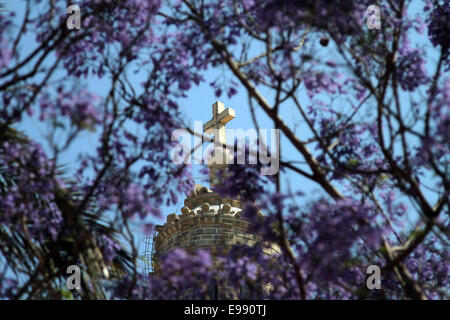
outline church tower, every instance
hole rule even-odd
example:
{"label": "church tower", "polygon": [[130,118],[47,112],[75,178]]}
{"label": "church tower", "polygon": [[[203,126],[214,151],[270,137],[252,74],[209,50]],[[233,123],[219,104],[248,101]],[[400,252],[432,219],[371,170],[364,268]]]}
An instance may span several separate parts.
{"label": "church tower", "polygon": [[[260,242],[259,236],[248,231],[250,223],[241,217],[241,212],[243,205],[239,199],[225,198],[202,185],[196,184],[194,188],[184,201],[184,205],[181,209],[181,214],[173,213],[168,215],[166,223],[155,227],[156,232],[153,238],[152,263],[154,272],[158,273],[159,258],[176,248],[182,248],[188,251],[199,249],[209,250],[213,255],[219,251],[223,252],[237,244],[252,246]],[[225,109],[221,102],[217,101],[213,105],[213,118],[203,126],[203,131],[207,133],[214,132],[215,155],[213,160],[207,163],[210,170],[210,182],[212,186],[218,182],[216,177],[218,170],[226,170],[226,162],[227,152],[222,146],[226,145],[225,124],[235,117],[235,111],[230,108]],[[267,254],[280,253],[280,248],[276,243],[271,243],[264,249]],[[226,299],[233,298],[233,296],[219,289],[218,299]]]}

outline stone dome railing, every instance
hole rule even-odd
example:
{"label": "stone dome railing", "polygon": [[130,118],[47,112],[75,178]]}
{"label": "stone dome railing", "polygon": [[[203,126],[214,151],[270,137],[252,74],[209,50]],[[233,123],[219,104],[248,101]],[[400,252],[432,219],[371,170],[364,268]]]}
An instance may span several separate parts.
{"label": "stone dome railing", "polygon": [[[260,240],[258,236],[248,232],[249,222],[245,220],[241,217],[242,204],[239,200],[224,198],[202,186],[196,185],[195,189],[184,201],[185,206],[181,208],[181,216],[174,213],[168,215],[165,225],[156,225],[156,233],[153,239],[154,253],[154,260],[166,253],[177,247],[189,250],[204,248],[209,250],[213,253],[220,249],[225,249],[237,244],[254,245]],[[280,252],[279,246],[275,244],[271,244],[265,249],[269,255],[274,252]]]}

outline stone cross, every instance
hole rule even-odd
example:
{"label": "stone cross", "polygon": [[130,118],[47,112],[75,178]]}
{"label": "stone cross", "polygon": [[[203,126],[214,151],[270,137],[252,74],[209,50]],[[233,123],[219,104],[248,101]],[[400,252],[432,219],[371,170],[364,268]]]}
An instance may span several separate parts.
{"label": "stone cross", "polygon": [[[212,106],[213,115],[212,119],[203,125],[203,131],[209,134],[213,132],[214,133],[215,155],[213,163],[208,164],[211,167],[221,167],[225,166],[226,162],[226,157],[227,153],[223,146],[226,144],[226,137],[225,124],[227,123],[235,117],[235,111],[230,108],[224,108],[224,104],[217,100]],[[210,174],[214,175],[213,170]]]}
{"label": "stone cross", "polygon": [[214,129],[218,131],[214,131],[215,137],[215,141],[219,144],[226,144],[225,129],[225,124],[227,123],[235,117],[235,111],[229,107],[224,110],[224,104],[217,100],[212,106],[213,114],[213,118],[203,125],[203,131],[206,133],[210,133]]}

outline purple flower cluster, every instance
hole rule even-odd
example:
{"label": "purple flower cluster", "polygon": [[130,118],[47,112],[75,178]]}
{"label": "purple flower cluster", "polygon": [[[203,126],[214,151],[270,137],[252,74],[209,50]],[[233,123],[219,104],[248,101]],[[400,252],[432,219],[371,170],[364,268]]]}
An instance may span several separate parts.
{"label": "purple flower cluster", "polygon": [[430,94],[428,110],[432,124],[429,128],[430,131],[427,137],[421,139],[420,144],[416,147],[416,151],[412,159],[412,163],[417,167],[424,166],[429,166],[431,162],[438,166],[442,173],[444,172],[449,160],[450,148],[448,142],[450,138],[450,93],[450,78],[446,77],[437,86],[436,90],[428,93]]}
{"label": "purple flower cluster", "polygon": [[160,216],[160,214],[158,202],[163,200],[162,196],[166,193],[157,189],[152,195],[152,189],[144,189],[142,186],[143,182],[136,183],[132,181],[128,170],[117,168],[113,170],[97,184],[90,178],[88,172],[92,168],[98,173],[103,169],[97,165],[98,161],[95,157],[85,158],[79,171],[79,183],[83,186],[82,190],[86,196],[93,190],[91,197],[95,198],[95,207],[99,212],[106,212],[109,210],[118,210],[122,213],[124,218],[130,218],[136,216],[144,218],[148,215]]}
{"label": "purple flower cluster", "polygon": [[294,275],[283,255],[274,253],[270,255],[264,252],[264,245],[260,245],[251,247],[238,245],[231,248],[229,252],[219,258],[221,262],[221,271],[219,274],[219,279],[227,279],[222,281],[222,285],[232,289],[235,294],[235,298],[242,299],[299,299],[299,292],[298,288],[295,284]]}
{"label": "purple flower cluster", "polygon": [[[234,159],[233,164],[227,166],[227,170],[219,170],[217,173],[217,178],[221,182],[213,187],[213,190],[223,196],[235,198],[238,196],[244,201],[253,201],[260,198],[267,190],[266,185],[271,182],[274,176],[262,176],[260,172],[262,165],[257,159],[255,159],[259,151],[258,148],[251,149],[247,143],[244,149],[237,148],[234,153]],[[244,164],[239,164],[237,160],[242,158],[242,153],[244,153]],[[208,173],[209,170],[205,168],[203,173]],[[258,145],[257,141],[255,145]]]}
{"label": "purple flower cluster", "polygon": [[234,246],[227,252],[221,252],[212,257],[209,251],[199,250],[189,253],[181,249],[175,249],[167,254],[161,261],[157,272],[149,276],[149,292],[148,297],[154,299],[261,299],[265,298],[276,299],[295,299],[299,297],[298,289],[294,284],[293,274],[282,256],[276,254],[270,255],[264,252],[261,246],[250,247],[246,246]]}
{"label": "purple flower cluster", "polygon": [[427,74],[425,66],[426,62],[424,58],[424,54],[419,50],[416,49],[412,50],[405,50],[405,52],[399,56],[397,70],[396,75],[402,89],[408,91],[412,91],[421,85],[426,84],[428,80]]}
{"label": "purple flower cluster", "polygon": [[213,267],[213,261],[211,255],[208,251],[199,250],[194,253],[190,254],[182,249],[178,248],[170,252],[165,256],[161,258],[161,265],[157,267],[161,270],[161,274],[156,274],[150,278],[150,292],[152,299],[205,299],[209,294],[208,290],[213,283],[215,269]]}
{"label": "purple flower cluster", "polygon": [[105,262],[109,264],[109,263],[113,261],[117,253],[117,252],[120,248],[119,244],[114,240],[107,236],[103,234],[100,238],[99,243],[100,241],[99,246],[102,252],[103,258]]}
{"label": "purple flower cluster", "polygon": [[334,36],[340,41],[344,41],[346,36],[360,32],[363,23],[364,11],[370,3],[361,2],[356,4],[352,1],[342,0],[331,3],[327,1],[306,1],[276,0],[262,2],[254,1],[247,1],[243,2],[243,8],[253,14],[255,19],[261,27],[265,29],[274,27],[282,30],[287,27],[296,28],[300,28],[310,24],[318,29],[333,30]]}
{"label": "purple flower cluster", "polygon": [[450,286],[450,280],[448,276],[450,271],[450,262],[448,258],[444,258],[450,256],[450,251],[448,247],[443,248],[439,248],[439,241],[435,236],[431,235],[425,242],[421,243],[418,247],[408,258],[404,263],[414,276],[416,280],[422,284],[425,293],[429,299],[440,299],[439,291],[433,289],[437,287],[447,290]]}
{"label": "purple flower cluster", "polygon": [[[132,0],[120,1],[112,7],[110,1],[106,0],[82,1],[78,4],[82,11],[82,25],[80,30],[85,32],[83,37],[79,40],[79,34],[72,32],[58,47],[58,53],[63,59],[64,65],[68,72],[76,77],[94,75],[101,77],[105,74],[105,65],[101,63],[100,57],[108,51],[108,46],[117,45],[122,49],[121,57],[130,61],[136,59],[138,50],[150,45],[153,40],[152,29],[149,25],[154,22],[154,18],[161,4],[160,0],[145,1],[139,0]],[[48,27],[49,21],[57,24],[62,31],[66,32],[65,26],[67,17],[65,3],[57,3],[53,10],[63,13],[55,18],[52,10],[47,10],[36,20],[37,38],[38,42],[45,42],[52,38],[53,28]]]}
{"label": "purple flower cluster", "polygon": [[330,74],[323,72],[313,72],[310,70],[303,73],[303,79],[309,98],[313,98],[316,94],[323,93],[330,94],[334,94],[341,90],[342,84],[337,81],[341,76],[340,74],[335,72]]}
{"label": "purple flower cluster", "polygon": [[0,192],[0,211],[3,213],[0,216],[0,223],[16,230],[20,232],[24,232],[34,239],[40,241],[48,237],[56,239],[62,226],[62,220],[61,213],[55,203],[55,189],[58,183],[49,172],[51,167],[51,160],[47,159],[40,145],[32,143],[28,145],[17,141],[5,141],[0,146],[0,175],[2,178],[2,192]]}
{"label": "purple flower cluster", "polygon": [[[0,70],[7,68],[10,63],[10,61],[12,57],[12,52],[10,43],[8,38],[3,35],[3,32],[0,36]],[[12,16],[7,16],[3,14],[1,15],[0,16],[0,30],[5,30],[10,26],[12,22],[11,21]]]}
{"label": "purple flower cluster", "polygon": [[148,276],[149,275],[145,276],[136,272],[135,276],[131,276],[127,275],[122,278],[117,282],[108,284],[108,288],[111,293],[110,299],[117,300],[123,299],[126,297],[127,299],[136,300],[151,299],[152,297],[150,294],[147,284],[149,279],[148,280]]}
{"label": "purple flower cluster", "polygon": [[8,43],[6,39],[0,38],[0,45],[2,49],[0,51],[0,69],[6,68],[7,67],[12,56],[12,53],[9,47]]}
{"label": "purple flower cluster", "polygon": [[379,246],[383,230],[376,226],[375,222],[376,214],[375,208],[355,200],[347,199],[335,202],[330,202],[326,200],[320,200],[312,204],[309,210],[310,214],[300,215],[292,215],[287,218],[287,225],[292,231],[294,236],[291,240],[295,249],[299,252],[298,261],[309,278],[319,283],[328,281],[332,283],[337,283],[345,272],[348,264],[359,256],[355,252],[364,248],[364,252],[369,248],[375,249]]}
{"label": "purple flower cluster", "polygon": [[42,121],[50,118],[53,121],[66,117],[71,121],[72,125],[83,128],[92,128],[96,125],[101,123],[101,119],[99,111],[97,109],[96,102],[99,102],[100,98],[94,94],[85,89],[77,91],[72,89],[68,89],[62,86],[58,86],[56,95],[52,95],[48,92],[44,93],[40,98],[39,102],[40,108],[40,115],[39,119]]}
{"label": "purple flower cluster", "polygon": [[[431,10],[429,5],[426,6],[426,11],[430,10],[430,14],[427,20],[428,24],[428,34],[430,39],[434,46],[440,46],[443,54],[445,58],[449,57],[450,49],[450,28],[448,22],[450,18],[450,3],[447,1],[438,1]],[[447,60],[447,63],[450,63],[450,60]]]}
{"label": "purple flower cluster", "polygon": [[357,169],[374,169],[384,167],[382,160],[380,163],[381,154],[379,146],[377,144],[377,136],[376,124],[367,121],[361,122],[349,122],[342,112],[338,112],[333,108],[328,107],[320,100],[315,99],[314,104],[308,107],[308,111],[311,116],[311,123],[315,125],[316,131],[323,137],[322,144],[316,144],[315,149],[319,151],[317,159],[321,163],[326,166],[337,165],[334,171],[330,173],[330,179],[341,179],[343,173],[349,174],[353,174],[352,170]]}

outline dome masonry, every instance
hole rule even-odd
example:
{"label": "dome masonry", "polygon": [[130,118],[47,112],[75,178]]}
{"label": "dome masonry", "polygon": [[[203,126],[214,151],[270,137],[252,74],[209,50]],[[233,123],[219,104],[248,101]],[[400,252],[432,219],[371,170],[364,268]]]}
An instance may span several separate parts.
{"label": "dome masonry", "polygon": [[[236,244],[254,245],[262,240],[256,235],[248,232],[248,228],[250,223],[241,217],[242,204],[239,200],[224,198],[208,189],[200,185],[195,185],[193,192],[184,200],[184,207],[181,208],[181,216],[174,213],[167,216],[167,222],[163,225],[157,225],[156,228],[157,233],[154,238],[154,260],[175,248],[182,248],[187,250],[202,249],[207,249],[214,253],[221,249],[227,249]],[[276,244],[272,244],[265,249],[268,254],[276,252],[280,252],[280,247]]]}

